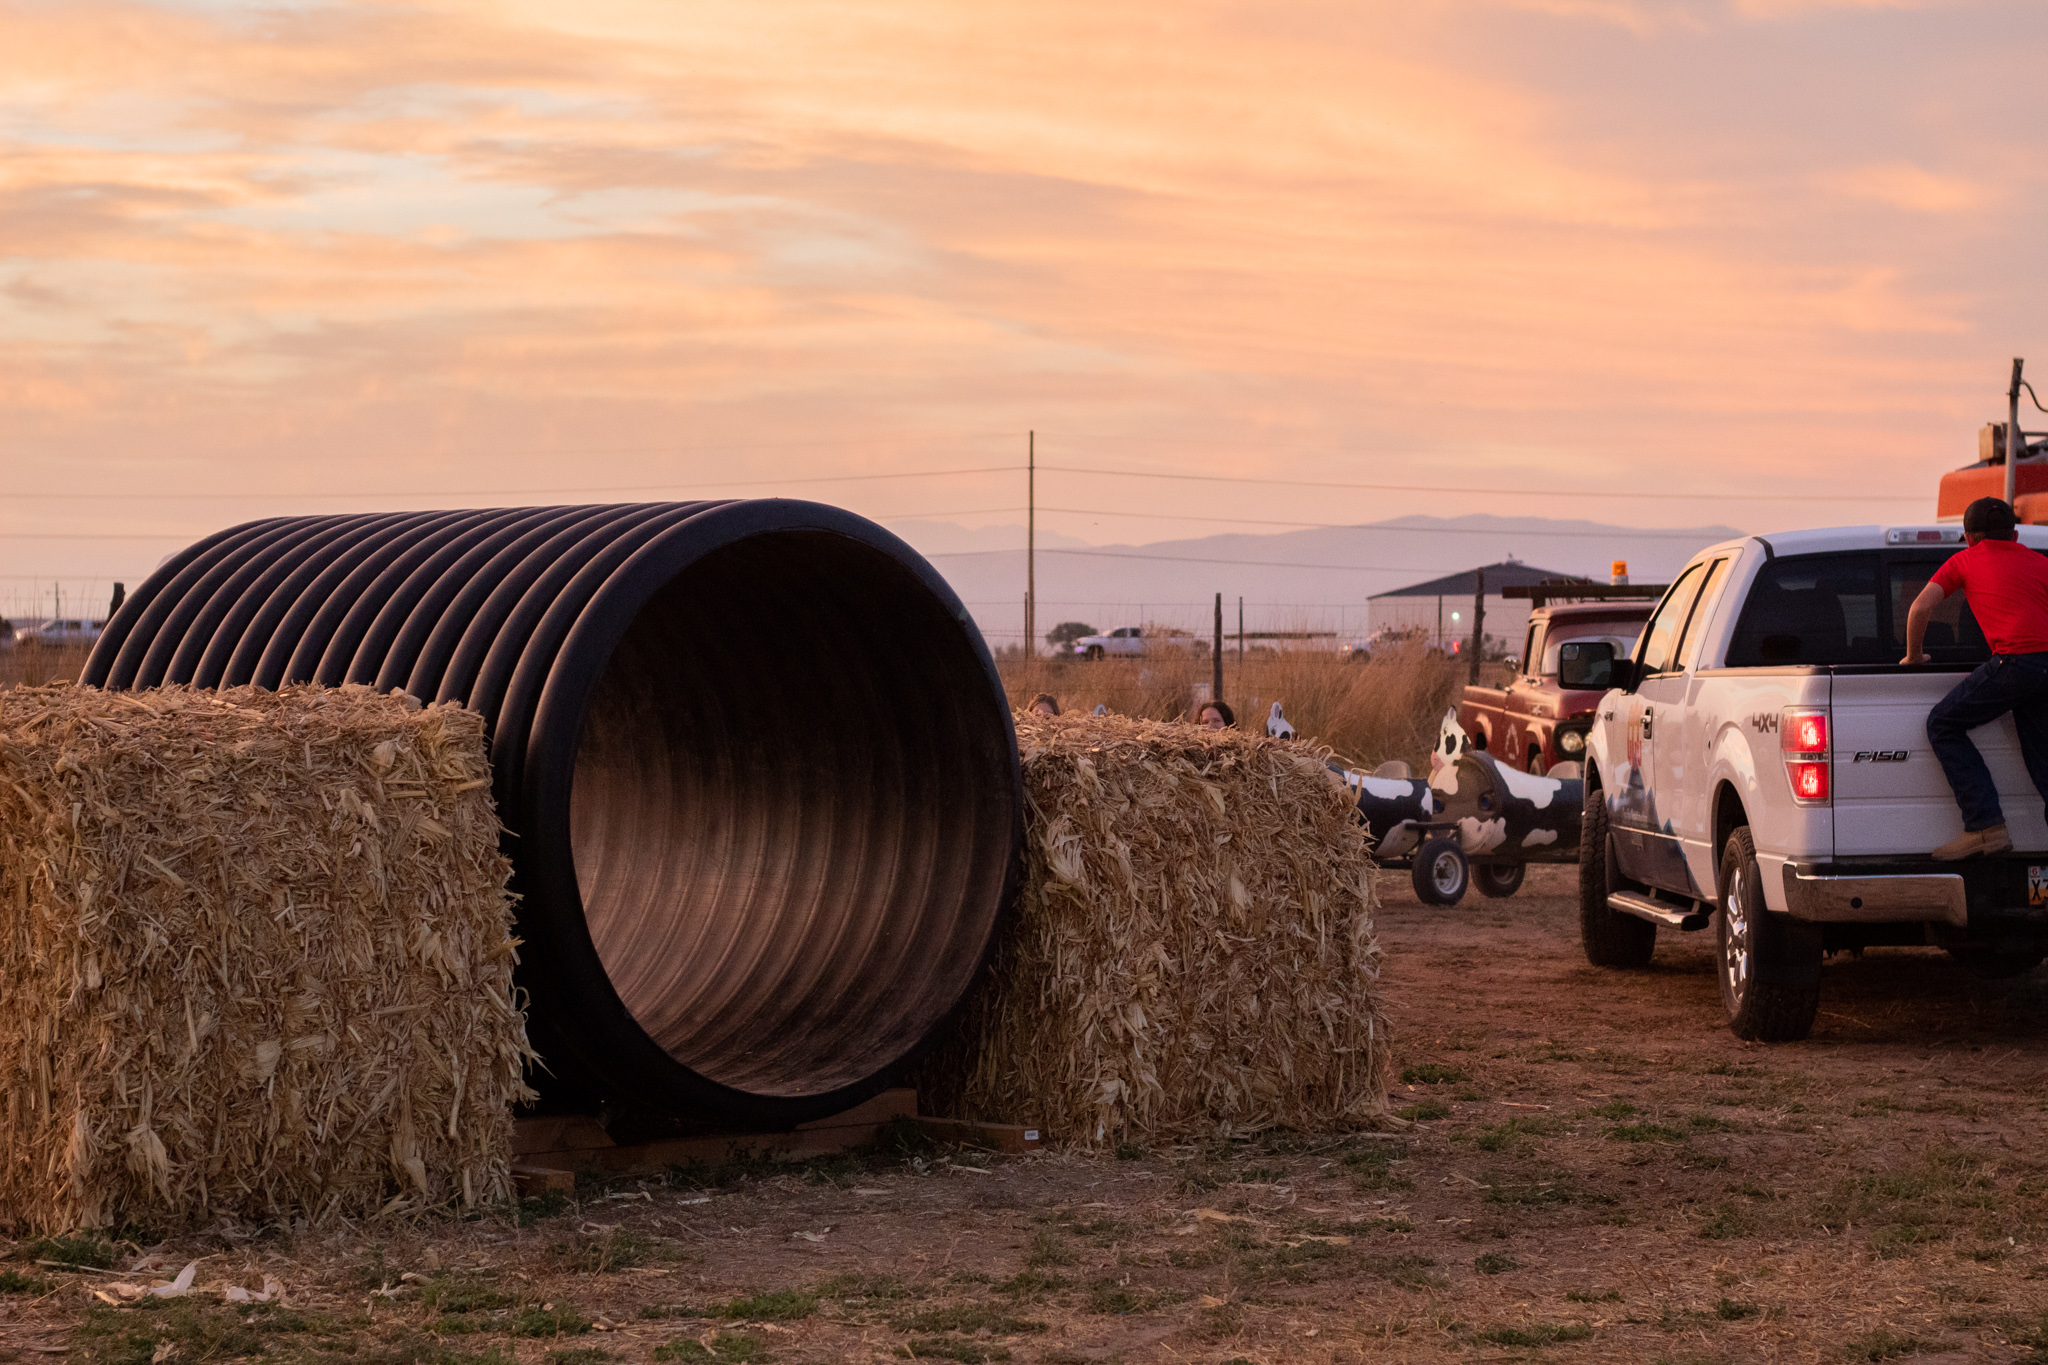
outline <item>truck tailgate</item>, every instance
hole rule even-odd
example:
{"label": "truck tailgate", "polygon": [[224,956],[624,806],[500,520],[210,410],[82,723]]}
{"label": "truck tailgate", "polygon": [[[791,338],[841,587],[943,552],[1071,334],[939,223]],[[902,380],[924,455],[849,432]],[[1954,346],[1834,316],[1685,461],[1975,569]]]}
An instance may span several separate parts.
{"label": "truck tailgate", "polygon": [[[1961,673],[1923,673],[1902,671],[1837,674],[1832,680],[1832,728],[1835,855],[1921,855],[1961,833],[1961,818],[1952,792],[1928,742],[1924,726],[1930,709],[1965,675]],[[2012,720],[2008,715],[1971,735],[1985,758],[1997,786],[2016,850],[2048,850],[2048,820],[2044,820],[2042,799],[2024,769]]]}

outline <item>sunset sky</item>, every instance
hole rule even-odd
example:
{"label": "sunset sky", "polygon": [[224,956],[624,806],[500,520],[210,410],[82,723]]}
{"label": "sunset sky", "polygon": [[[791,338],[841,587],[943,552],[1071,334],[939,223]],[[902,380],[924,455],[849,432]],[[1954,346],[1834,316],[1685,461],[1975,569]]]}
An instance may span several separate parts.
{"label": "sunset sky", "polygon": [[[1102,544],[1470,511],[1744,528],[1929,517],[1937,474],[1974,457],[1977,426],[2000,416],[2012,356],[2048,380],[2048,7],[2039,0],[1389,0],[1131,3],[764,0],[255,4],[56,1],[0,4],[0,303],[1,583],[141,577],[164,553],[221,524],[276,512],[783,492],[970,527],[1021,521],[1019,473],[823,482],[808,479],[1021,465],[1028,429],[1038,440],[1047,531]],[[1401,492],[1137,479],[1069,469],[1162,471],[1470,489]]]}

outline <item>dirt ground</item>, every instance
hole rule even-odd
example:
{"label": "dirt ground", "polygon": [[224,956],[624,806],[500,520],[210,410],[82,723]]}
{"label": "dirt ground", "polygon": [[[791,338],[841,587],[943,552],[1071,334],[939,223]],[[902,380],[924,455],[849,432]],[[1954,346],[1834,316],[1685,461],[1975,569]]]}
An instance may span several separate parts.
{"label": "dirt ground", "polygon": [[[601,1365],[610,1361],[1243,1361],[2048,1361],[2048,1165],[2042,1092],[2048,969],[2017,981],[1979,983],[1934,951],[1884,950],[1829,963],[1816,1035],[1802,1045],[1744,1045],[1724,1029],[1706,935],[1664,935],[1651,970],[1619,975],[1586,967],[1577,947],[1571,868],[1540,870],[1517,898],[1428,910],[1390,873],[1381,931],[1409,1131],[1365,1136],[1278,1134],[1176,1149],[1000,1158],[934,1148],[590,1186],[575,1198],[470,1220],[310,1234],[231,1228],[153,1248],[41,1244],[0,1263],[0,1361],[175,1365],[258,1356],[342,1365]],[[162,1283],[195,1256],[201,1294],[134,1305],[120,1286]],[[284,1304],[224,1304],[222,1286],[261,1287],[267,1274],[283,1284]],[[105,1274],[36,1264],[111,1258]]]}

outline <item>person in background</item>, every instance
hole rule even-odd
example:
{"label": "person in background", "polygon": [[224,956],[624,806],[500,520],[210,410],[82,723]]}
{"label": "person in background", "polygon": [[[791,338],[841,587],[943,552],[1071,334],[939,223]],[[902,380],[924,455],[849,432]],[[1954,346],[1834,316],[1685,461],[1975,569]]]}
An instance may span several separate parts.
{"label": "person in background", "polygon": [[1985,497],[1969,504],[1963,523],[1967,547],[1941,564],[1907,612],[1905,667],[1930,661],[1922,647],[1932,615],[1949,597],[1963,597],[1993,650],[1991,659],[1971,673],[1931,709],[1925,731],[1960,807],[1965,833],[1932,851],[1932,858],[1947,861],[2003,852],[2012,847],[1993,777],[1968,733],[2011,712],[2023,760],[2036,789],[2048,797],[2048,559],[2018,543],[2014,508],[1999,498]]}
{"label": "person in background", "polygon": [[1235,723],[1234,713],[1227,703],[1219,701],[1210,701],[1202,704],[1197,712],[1196,723],[1202,727],[1213,730],[1220,730],[1234,727]]}
{"label": "person in background", "polygon": [[1049,717],[1057,717],[1060,713],[1060,708],[1056,698],[1052,694],[1041,692],[1035,696],[1028,709],[1031,713]]}

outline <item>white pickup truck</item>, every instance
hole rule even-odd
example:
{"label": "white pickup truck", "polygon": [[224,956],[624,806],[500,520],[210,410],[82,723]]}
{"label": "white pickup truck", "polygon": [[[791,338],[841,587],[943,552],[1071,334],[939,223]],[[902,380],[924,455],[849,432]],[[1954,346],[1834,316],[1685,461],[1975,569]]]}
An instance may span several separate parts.
{"label": "white pickup truck", "polygon": [[1142,627],[1128,626],[1115,629],[1105,635],[1084,636],[1074,641],[1071,647],[1075,657],[1090,660],[1125,657],[1142,657],[1161,651],[1186,650],[1201,653],[1209,649],[1209,642],[1181,629],[1154,627],[1151,636]]}
{"label": "white pickup truck", "polygon": [[1139,657],[1145,653],[1145,643],[1141,627],[1131,626],[1114,629],[1105,635],[1090,635],[1075,640],[1072,645],[1073,654],[1077,657],[1090,660],[1099,660],[1109,657]]}
{"label": "white pickup truck", "polygon": [[[1563,686],[1606,686],[1587,745],[1580,868],[1581,934],[1588,959],[1599,967],[1640,968],[1651,958],[1658,928],[1715,929],[1720,992],[1733,1030],[1744,1038],[1776,1041],[1805,1037],[1816,1014],[1824,955],[1879,945],[1939,945],[1982,976],[2018,975],[2048,955],[2048,819],[2023,764],[2010,716],[1973,734],[1997,783],[2015,850],[2008,855],[1942,864],[1927,855],[1962,830],[1960,813],[1923,729],[1930,708],[1989,652],[1965,599],[1949,598],[1928,633],[1929,664],[1901,668],[1907,609],[1938,565],[1962,547],[1956,526],[1838,528],[1748,537],[1702,550],[1673,581],[1627,660],[1604,641],[1565,645]],[[2020,527],[2021,543],[2048,552],[2048,527]]]}

